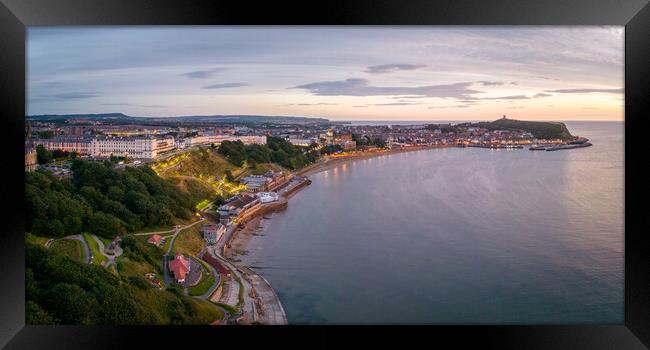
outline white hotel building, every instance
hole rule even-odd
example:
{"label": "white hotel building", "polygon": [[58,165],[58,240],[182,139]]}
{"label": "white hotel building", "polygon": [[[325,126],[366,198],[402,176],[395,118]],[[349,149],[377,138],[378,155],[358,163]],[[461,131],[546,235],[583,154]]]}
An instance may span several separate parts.
{"label": "white hotel building", "polygon": [[60,150],[70,152],[76,152],[81,155],[87,155],[95,157],[126,156],[137,159],[155,159],[159,154],[170,151],[176,148],[173,137],[157,138],[149,136],[141,137],[98,137],[94,138],[82,137],[68,137],[64,136],[50,139],[40,139],[32,141],[34,145],[42,145],[49,150]]}
{"label": "white hotel building", "polygon": [[214,144],[218,146],[225,141],[240,141],[246,145],[255,144],[266,144],[267,140],[266,136],[244,136],[222,135],[202,135],[189,138],[186,138],[181,141],[179,141],[179,145],[181,148],[186,147],[190,147],[200,145]]}
{"label": "white hotel building", "polygon": [[100,157],[121,156],[125,155],[132,158],[147,159],[154,159],[160,154],[176,149],[174,138],[170,136],[165,138],[145,137],[113,137],[97,138],[92,140],[92,156]]}

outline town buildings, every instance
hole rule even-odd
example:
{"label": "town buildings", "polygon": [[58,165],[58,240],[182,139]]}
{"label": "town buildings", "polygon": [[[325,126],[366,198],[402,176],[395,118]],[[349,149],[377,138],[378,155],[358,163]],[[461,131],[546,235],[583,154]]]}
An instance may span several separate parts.
{"label": "town buildings", "polygon": [[34,147],[28,146],[25,151],[25,171],[26,171],[30,172],[36,170],[38,166],[37,159],[37,153]]}
{"label": "town buildings", "polygon": [[113,156],[126,156],[137,159],[153,159],[162,154],[174,150],[176,146],[172,136],[162,137],[145,136],[139,137],[114,137],[100,136],[96,137],[86,136],[56,136],[50,139],[34,139],[30,141],[35,145],[41,145],[49,150],[57,150],[95,157],[106,158]]}
{"label": "town buildings", "polygon": [[213,144],[217,146],[226,141],[240,141],[246,145],[255,144],[266,144],[267,142],[266,136],[248,135],[199,135],[201,136],[196,136],[184,138],[179,141],[179,148],[183,148],[196,146],[203,145],[209,145]]}
{"label": "town buildings", "polygon": [[220,216],[220,222],[225,225],[230,224],[233,220],[241,218],[258,209],[261,205],[260,199],[255,195],[248,193],[244,193],[239,195],[228,198],[225,203],[218,208],[218,212]]}
{"label": "town buildings", "polygon": [[245,184],[247,191],[254,193],[264,191],[274,191],[286,184],[291,179],[291,175],[287,175],[280,171],[276,172],[269,170],[263,175],[251,175],[243,178],[241,182]]}
{"label": "town buildings", "polygon": [[217,242],[225,232],[226,230],[225,226],[220,223],[218,224],[208,224],[203,226],[202,229],[203,237],[207,245],[213,245],[217,243]]}
{"label": "town buildings", "polygon": [[261,192],[257,194],[262,204],[276,201],[279,199],[279,195],[275,192]]}

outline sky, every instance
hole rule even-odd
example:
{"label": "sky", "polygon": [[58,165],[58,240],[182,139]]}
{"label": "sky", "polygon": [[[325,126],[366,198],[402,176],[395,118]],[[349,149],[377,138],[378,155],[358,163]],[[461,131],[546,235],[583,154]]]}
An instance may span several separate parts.
{"label": "sky", "polygon": [[302,27],[137,26],[133,27],[29,27],[27,41],[27,114],[122,113],[133,116],[158,117],[188,115],[273,115],[322,117],[334,120],[493,120],[503,116],[523,120],[624,120],[624,28],[619,26],[532,26]]}

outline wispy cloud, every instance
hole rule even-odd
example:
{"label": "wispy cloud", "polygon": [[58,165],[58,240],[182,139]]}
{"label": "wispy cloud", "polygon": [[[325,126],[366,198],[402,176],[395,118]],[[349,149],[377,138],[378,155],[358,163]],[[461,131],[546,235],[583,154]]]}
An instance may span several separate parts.
{"label": "wispy cloud", "polygon": [[459,105],[441,106],[432,106],[426,107],[429,109],[438,109],[457,108],[466,108],[471,106],[471,104],[461,104],[463,105]]}
{"label": "wispy cloud", "polygon": [[34,98],[30,98],[30,102],[52,101],[63,100],[76,100],[87,99],[101,96],[101,94],[94,92],[65,92],[67,93],[62,93],[47,95],[42,95]]}
{"label": "wispy cloud", "polygon": [[305,89],[315,95],[326,96],[376,96],[405,95],[447,98],[471,98],[470,94],[480,93],[482,92],[468,88],[474,83],[468,82],[440,85],[433,85],[414,87],[382,87],[370,85],[368,80],[364,79],[352,78],[341,81],[325,81],[306,84],[293,87],[293,89]]}
{"label": "wispy cloud", "polygon": [[415,105],[422,104],[419,102],[394,102],[392,103],[384,103],[374,104],[374,106],[400,106],[411,105]]}
{"label": "wispy cloud", "polygon": [[545,90],[546,92],[563,93],[575,93],[579,94],[590,93],[623,93],[625,89],[621,88],[606,89],[592,88],[577,88],[573,89],[565,89],[549,90]]}
{"label": "wispy cloud", "polygon": [[106,106],[128,106],[137,107],[156,108],[164,108],[167,106],[157,104],[147,105],[143,105],[128,103],[103,103],[99,105]]}
{"label": "wispy cloud", "polygon": [[356,105],[352,107],[356,108],[365,108],[370,106],[367,105]]}
{"label": "wispy cloud", "polygon": [[498,81],[479,81],[475,83],[485,86],[497,86],[502,85],[505,83]]}
{"label": "wispy cloud", "polygon": [[182,75],[188,77],[186,78],[195,79],[204,79],[212,77],[215,73],[223,71],[227,69],[228,68],[212,68],[214,69],[205,70],[201,70],[189,72],[181,74]]}
{"label": "wispy cloud", "polygon": [[246,83],[221,83],[217,84],[209,85],[202,88],[207,89],[216,89],[233,88],[237,87],[250,86],[250,84]]}
{"label": "wispy cloud", "polygon": [[287,104],[287,106],[329,106],[339,105],[336,103],[301,103],[297,104]]}
{"label": "wispy cloud", "polygon": [[478,98],[481,100],[514,100],[529,99],[531,98],[525,95],[511,95],[509,96],[487,97]]}
{"label": "wispy cloud", "polygon": [[379,65],[367,67],[366,73],[377,74],[382,74],[402,70],[413,70],[421,68],[426,67],[426,65],[402,64],[386,64],[382,65]]}
{"label": "wispy cloud", "polygon": [[539,98],[552,96],[551,94],[543,93],[538,93],[534,95],[533,94],[533,98]]}

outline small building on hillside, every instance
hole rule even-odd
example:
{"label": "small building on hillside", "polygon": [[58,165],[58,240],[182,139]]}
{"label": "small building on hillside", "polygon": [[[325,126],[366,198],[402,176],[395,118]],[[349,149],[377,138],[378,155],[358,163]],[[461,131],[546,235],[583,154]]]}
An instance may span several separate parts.
{"label": "small building on hillside", "polygon": [[218,224],[212,224],[204,225],[202,228],[203,237],[207,245],[212,245],[216,244],[226,230],[225,226],[220,223]]}
{"label": "small building on hillside", "polygon": [[150,244],[157,246],[159,246],[162,240],[162,237],[156,233],[149,238],[147,242]]}
{"label": "small building on hillside", "polygon": [[217,209],[220,216],[221,223],[225,224],[229,223],[232,219],[244,216],[248,213],[260,208],[261,203],[258,197],[250,193],[243,193],[243,194],[231,197],[222,205]]}
{"label": "small building on hillside", "polygon": [[175,280],[179,283],[183,283],[187,274],[190,270],[190,265],[188,260],[180,253],[176,253],[175,258],[171,261],[168,264],[169,271],[173,274]]}

